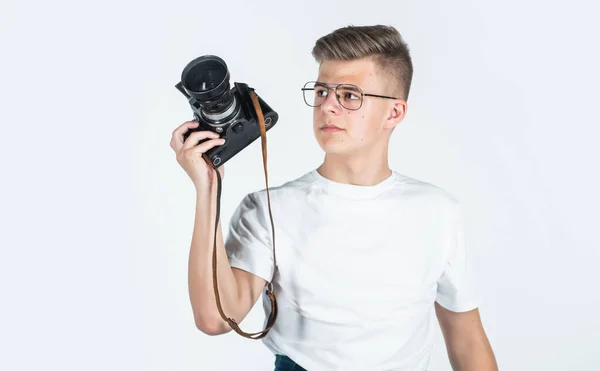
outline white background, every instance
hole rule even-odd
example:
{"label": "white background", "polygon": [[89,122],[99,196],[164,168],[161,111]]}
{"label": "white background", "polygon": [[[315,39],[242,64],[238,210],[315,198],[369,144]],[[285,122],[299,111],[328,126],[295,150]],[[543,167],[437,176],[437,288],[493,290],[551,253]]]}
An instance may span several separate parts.
{"label": "white background", "polygon": [[[0,370],[273,370],[273,357],[261,343],[232,333],[217,337],[206,336],[195,328],[187,290],[187,262],[194,215],[195,188],[177,163],[168,142],[174,128],[192,117],[186,99],[174,88],[186,63],[200,55],[217,54],[227,61],[233,81],[248,82],[281,116],[268,137],[270,185],[275,186],[318,167],[324,155],[312,136],[311,111],[302,101],[300,86],[316,77],[317,67],[310,54],[315,39],[343,25],[389,24],[397,27],[410,46],[415,69],[407,116],[391,138],[390,166],[397,171],[437,185],[455,194],[465,205],[467,241],[473,253],[484,300],[480,310],[501,370],[599,370],[600,324],[598,317],[598,203],[599,73],[597,7],[593,2],[513,1],[299,1],[295,3],[255,1],[128,1],[0,2],[0,98],[1,148]],[[259,140],[227,164],[222,206],[224,226],[243,195],[265,186]],[[450,370],[443,340],[438,330],[430,371]],[[247,331],[261,331],[264,313],[257,305],[242,326]]]}

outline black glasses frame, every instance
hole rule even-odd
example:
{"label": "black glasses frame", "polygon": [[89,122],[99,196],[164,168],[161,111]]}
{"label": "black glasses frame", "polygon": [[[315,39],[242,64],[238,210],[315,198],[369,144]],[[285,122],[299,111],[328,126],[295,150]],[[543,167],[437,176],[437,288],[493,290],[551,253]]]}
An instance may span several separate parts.
{"label": "black glasses frame", "polygon": [[[315,105],[311,104],[306,100],[306,96],[305,91],[314,91],[316,88],[307,88],[306,86],[310,84],[314,84],[324,88],[328,90],[328,92],[333,89],[336,99],[341,106],[348,110],[359,110],[362,106],[364,101],[363,97],[367,96],[388,99],[401,99],[396,97],[381,95],[366,93],[358,86],[353,84],[339,84],[335,87],[331,87],[326,84],[322,82],[316,81],[308,81],[301,90],[303,91],[303,97],[306,104],[311,107],[319,107],[323,104]],[[339,95],[337,93],[337,89],[340,87],[351,87],[350,90],[354,90],[361,95],[360,107],[354,109],[348,108],[341,103]]]}

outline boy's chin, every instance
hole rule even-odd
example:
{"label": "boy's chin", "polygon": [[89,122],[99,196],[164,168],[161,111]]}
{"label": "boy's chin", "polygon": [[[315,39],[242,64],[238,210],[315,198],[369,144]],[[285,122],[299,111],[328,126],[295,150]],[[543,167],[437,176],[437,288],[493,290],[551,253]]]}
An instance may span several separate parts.
{"label": "boy's chin", "polygon": [[335,143],[332,141],[319,141],[319,144],[321,148],[326,154],[331,155],[341,155],[348,154],[351,152],[348,147],[347,143],[339,142]]}

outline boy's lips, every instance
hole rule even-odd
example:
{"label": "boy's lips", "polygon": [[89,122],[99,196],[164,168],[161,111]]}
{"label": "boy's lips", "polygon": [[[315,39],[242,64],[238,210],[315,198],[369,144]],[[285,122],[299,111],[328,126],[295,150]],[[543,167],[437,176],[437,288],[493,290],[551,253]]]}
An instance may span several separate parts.
{"label": "boy's lips", "polygon": [[323,130],[327,129],[331,130],[335,129],[340,130],[344,130],[339,127],[331,124],[324,124],[326,125],[322,125],[320,129]]}

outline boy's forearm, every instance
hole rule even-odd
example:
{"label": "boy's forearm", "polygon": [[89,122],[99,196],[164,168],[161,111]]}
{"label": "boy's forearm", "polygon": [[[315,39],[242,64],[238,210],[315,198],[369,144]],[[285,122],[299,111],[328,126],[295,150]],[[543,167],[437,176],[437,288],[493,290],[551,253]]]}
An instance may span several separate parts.
{"label": "boy's forearm", "polygon": [[[194,315],[196,326],[202,331],[209,334],[218,334],[231,330],[226,322],[222,320],[217,308],[213,282],[213,265],[214,234],[216,211],[216,192],[206,190],[197,192],[195,221],[190,250],[188,266],[188,278],[189,294]],[[225,249],[220,219],[217,234],[217,260],[218,286],[221,304],[225,314],[231,315],[233,310],[237,308],[238,288],[237,282],[233,273]]]}

